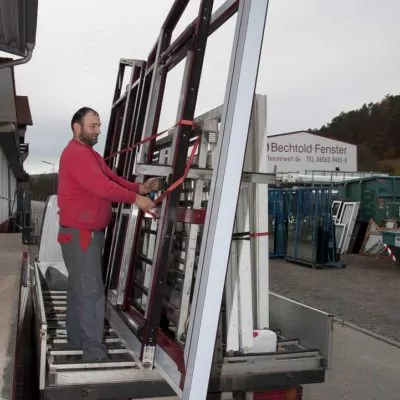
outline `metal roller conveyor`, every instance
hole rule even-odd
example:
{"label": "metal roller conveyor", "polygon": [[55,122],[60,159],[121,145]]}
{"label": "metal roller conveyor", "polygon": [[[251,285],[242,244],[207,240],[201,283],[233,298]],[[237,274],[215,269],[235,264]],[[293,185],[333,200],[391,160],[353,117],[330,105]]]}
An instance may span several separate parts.
{"label": "metal roller conveyor", "polygon": [[[47,357],[49,370],[55,381],[59,380],[57,375],[63,371],[81,369],[89,370],[92,369],[99,370],[111,368],[109,366],[120,368],[137,368],[137,363],[132,352],[127,349],[125,345],[114,331],[106,323],[105,330],[107,334],[105,342],[110,357],[110,361],[99,363],[86,363],[81,360],[82,351],[73,350],[68,347],[66,335],[66,331],[59,328],[65,327],[66,319],[66,308],[67,298],[65,292],[55,292],[49,293],[44,291],[43,295],[45,312],[50,334],[47,340]],[[61,314],[53,314],[55,310],[65,311]]]}

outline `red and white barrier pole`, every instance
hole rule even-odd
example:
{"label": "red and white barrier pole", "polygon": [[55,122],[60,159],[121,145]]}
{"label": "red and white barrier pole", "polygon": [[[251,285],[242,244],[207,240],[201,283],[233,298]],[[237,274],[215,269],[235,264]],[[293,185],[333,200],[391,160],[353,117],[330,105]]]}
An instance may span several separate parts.
{"label": "red and white barrier pole", "polygon": [[397,262],[396,258],[394,254],[390,248],[387,244],[384,244],[384,246],[391,260],[395,263]]}

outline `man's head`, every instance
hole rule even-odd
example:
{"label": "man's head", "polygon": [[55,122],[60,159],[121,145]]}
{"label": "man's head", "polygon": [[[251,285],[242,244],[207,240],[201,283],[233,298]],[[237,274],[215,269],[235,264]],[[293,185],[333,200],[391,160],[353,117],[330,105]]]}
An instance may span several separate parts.
{"label": "man's head", "polygon": [[96,111],[88,107],[83,107],[76,112],[72,118],[71,122],[71,126],[75,139],[85,144],[90,146],[94,146],[97,142],[100,134],[100,128],[101,124],[100,120],[99,115]]}

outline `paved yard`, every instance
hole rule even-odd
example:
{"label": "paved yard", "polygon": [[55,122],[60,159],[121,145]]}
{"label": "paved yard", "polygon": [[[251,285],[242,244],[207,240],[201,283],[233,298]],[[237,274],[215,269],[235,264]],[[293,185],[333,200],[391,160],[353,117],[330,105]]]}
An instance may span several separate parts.
{"label": "paved yard", "polygon": [[335,325],[334,332],[332,370],[327,372],[325,383],[308,385],[304,388],[304,400],[398,400],[400,388],[400,362],[400,349],[350,328],[345,326]]}
{"label": "paved yard", "polygon": [[295,264],[288,263],[283,260],[271,260],[270,277],[271,290],[285,296],[314,307],[332,313],[336,316],[379,334],[400,342],[400,266],[392,264],[388,258],[384,257],[379,259],[356,255],[350,255],[342,258],[348,264],[346,269],[313,269]]}

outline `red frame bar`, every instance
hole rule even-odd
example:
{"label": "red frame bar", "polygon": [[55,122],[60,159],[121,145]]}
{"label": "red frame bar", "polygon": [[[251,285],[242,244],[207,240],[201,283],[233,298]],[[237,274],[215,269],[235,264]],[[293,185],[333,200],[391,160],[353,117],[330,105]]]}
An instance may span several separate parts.
{"label": "red frame bar", "polygon": [[[120,98],[125,70],[126,65],[120,59],[118,70],[117,77],[112,104],[112,109],[109,122],[107,136],[105,146],[104,154],[104,158],[106,158],[113,153],[112,149],[113,147],[115,131],[116,112],[115,109],[119,106],[115,106],[116,101]],[[107,162],[108,165],[111,165],[111,161]]]}
{"label": "red frame bar", "polygon": [[[185,47],[189,39],[194,35],[195,27],[197,23],[197,18],[192,21],[192,22],[181,34],[167,50],[161,55],[161,59],[167,67],[168,71],[172,69],[182,61],[185,57],[186,51]],[[211,21],[208,36],[212,35],[215,31],[231,18],[238,10],[239,4],[239,0],[235,0],[225,10],[225,3],[215,12],[215,16]]]}
{"label": "red frame bar", "polygon": [[[178,204],[180,196],[180,188],[173,191],[164,200],[156,242],[160,245],[154,259],[151,285],[146,312],[147,317],[143,332],[141,359],[143,359],[147,347],[155,347],[157,343],[157,333],[162,313],[165,287],[168,270],[168,264],[164,261],[168,260],[171,245],[174,222],[171,218],[171,213]],[[183,97],[178,115],[178,121],[184,120],[193,121],[206,45],[208,36],[209,23],[211,16],[213,0],[202,0],[199,9],[199,14],[195,37],[188,51],[188,56],[186,62],[187,77],[182,86]],[[177,181],[184,173],[186,165],[192,127],[187,125],[178,125],[175,141],[174,158],[172,164],[171,183]]]}
{"label": "red frame bar", "polygon": [[[120,62],[112,110],[110,118],[109,133],[113,138],[106,143],[111,144],[104,153],[112,154],[120,148],[126,147],[131,141],[135,139],[131,134],[130,128],[138,117],[139,111],[139,101],[141,94],[140,90],[143,86],[145,62],[140,60],[131,60],[121,59]],[[121,265],[121,256],[118,244],[125,245],[125,237],[122,241],[118,234],[121,230],[121,226],[123,217],[121,215],[124,205],[119,203],[112,206],[117,209],[115,218],[112,224],[112,229],[107,229],[106,236],[107,253],[105,266],[107,270],[105,278],[105,284],[106,288],[115,286],[118,282],[118,278]],[[130,160],[125,153],[120,155],[112,157],[106,161],[111,169],[115,165],[116,158],[118,160],[116,167],[119,175],[124,175]],[[121,96],[122,85],[127,65],[131,67],[128,91]],[[111,269],[108,269],[111,259],[116,262]]]}

